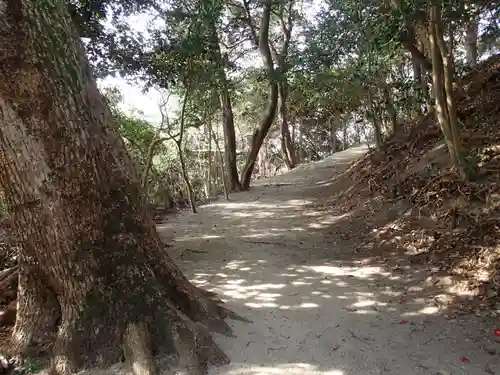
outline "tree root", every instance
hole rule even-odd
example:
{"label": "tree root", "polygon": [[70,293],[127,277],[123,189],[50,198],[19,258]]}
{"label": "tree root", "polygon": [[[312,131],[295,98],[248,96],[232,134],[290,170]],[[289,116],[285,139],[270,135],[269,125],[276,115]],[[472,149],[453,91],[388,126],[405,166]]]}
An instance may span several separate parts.
{"label": "tree root", "polygon": [[155,367],[152,354],[151,339],[147,327],[144,323],[138,324],[132,323],[128,325],[124,338],[124,355],[133,371],[134,375],[155,375]]}
{"label": "tree root", "polygon": [[179,355],[179,366],[182,370],[186,370],[189,375],[206,375],[209,365],[218,366],[229,363],[229,359],[223,351],[216,345],[205,327],[188,319],[183,319],[173,324],[172,329],[172,338],[176,351]]}
{"label": "tree root", "polygon": [[[119,361],[120,352],[135,375],[155,375],[154,354],[159,353],[162,343],[167,342],[167,350],[174,350],[178,356],[179,366],[190,375],[206,375],[209,366],[217,366],[228,363],[229,359],[213,340],[209,331],[213,331],[229,336],[233,336],[230,328],[224,319],[229,318],[249,322],[223,306],[224,302],[217,298],[216,293],[199,288],[188,282],[177,285],[179,294],[175,300],[158,299],[160,306],[145,308],[143,322],[131,321],[121,330],[121,325],[106,327],[112,336],[118,338],[113,341],[119,345],[113,349],[107,346],[99,350],[99,355],[108,359],[103,362],[90,360],[87,364],[75,348],[78,344],[97,341],[94,345],[100,346],[101,341],[92,337],[81,339],[75,329],[75,319],[81,319],[78,313],[71,319],[76,310],[59,307],[60,299],[43,282],[43,278],[33,267],[20,265],[22,267],[14,267],[0,274],[1,285],[5,285],[6,279],[10,282],[8,290],[17,287],[17,298],[10,301],[10,309],[13,319],[8,324],[15,324],[12,339],[11,350],[8,354],[10,358],[15,358],[17,363],[22,362],[23,356],[36,333],[48,327],[58,328],[58,334],[51,337],[52,357],[50,373],[60,375],[70,374],[88,365],[107,366],[110,360]],[[120,346],[118,330],[122,332],[122,343]],[[90,334],[85,330],[84,336]],[[73,357],[67,353],[75,353]]]}

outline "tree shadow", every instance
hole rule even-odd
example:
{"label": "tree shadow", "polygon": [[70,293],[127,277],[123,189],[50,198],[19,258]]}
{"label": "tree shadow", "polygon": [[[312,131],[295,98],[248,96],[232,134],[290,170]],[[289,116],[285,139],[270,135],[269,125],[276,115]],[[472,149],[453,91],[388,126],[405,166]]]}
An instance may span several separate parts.
{"label": "tree shadow", "polygon": [[[366,207],[350,210],[333,208],[324,205],[326,196],[332,196],[332,186],[339,181],[327,181],[333,169],[326,166],[324,171],[316,169],[312,177],[307,170],[295,172],[301,176],[298,180],[289,177],[289,184],[279,184],[286,179],[278,177],[247,192],[233,195],[231,202],[218,202],[200,207],[200,215],[185,215],[159,228],[161,234],[175,245],[167,250],[195,284],[205,289],[217,292],[229,307],[253,323],[231,322],[236,339],[217,338],[221,346],[231,356],[232,364],[213,372],[226,375],[235,374],[375,374],[384,373],[432,374],[436,373],[471,374],[485,373],[485,365],[500,368],[499,360],[490,353],[500,353],[500,346],[493,334],[496,324],[493,318],[462,315],[440,300],[450,298],[467,298],[445,281],[429,280],[429,266],[411,264],[393,248],[393,262],[387,263],[385,257],[358,246],[374,236],[373,226],[365,210],[379,209],[378,215],[386,215],[385,224],[394,221],[406,207],[377,208],[376,202],[366,202]],[[351,163],[347,159],[336,160],[337,172]],[[467,356],[470,361],[461,361],[461,356]]]}

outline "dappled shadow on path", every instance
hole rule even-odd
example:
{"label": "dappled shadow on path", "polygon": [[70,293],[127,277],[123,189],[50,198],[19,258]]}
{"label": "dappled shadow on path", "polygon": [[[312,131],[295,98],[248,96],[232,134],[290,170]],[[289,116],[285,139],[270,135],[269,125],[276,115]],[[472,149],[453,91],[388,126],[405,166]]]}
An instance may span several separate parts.
{"label": "dappled shadow on path", "polygon": [[[201,207],[198,215],[186,214],[160,227],[160,233],[175,245],[169,251],[193,282],[200,287],[217,292],[229,307],[253,323],[231,322],[236,338],[217,338],[221,346],[232,358],[231,365],[213,371],[220,375],[295,374],[314,375],[383,374],[486,374],[485,367],[494,368],[498,362],[489,353],[500,348],[493,338],[494,321],[467,316],[450,317],[446,307],[435,302],[436,286],[433,282],[427,292],[420,281],[427,275],[426,267],[389,267],[368,256],[356,246],[356,234],[344,237],[338,227],[358,230],[360,239],[367,235],[358,223],[363,220],[358,211],[340,214],[318,209],[318,203],[330,193],[331,186],[321,186],[332,172],[327,167],[294,172],[301,178],[276,178],[268,184],[262,183],[250,192],[232,195],[232,202],[218,202]],[[342,168],[350,162],[347,158],[335,160],[337,170]],[[457,294],[442,284],[442,294]],[[468,356],[469,361],[460,361],[461,356]]]}

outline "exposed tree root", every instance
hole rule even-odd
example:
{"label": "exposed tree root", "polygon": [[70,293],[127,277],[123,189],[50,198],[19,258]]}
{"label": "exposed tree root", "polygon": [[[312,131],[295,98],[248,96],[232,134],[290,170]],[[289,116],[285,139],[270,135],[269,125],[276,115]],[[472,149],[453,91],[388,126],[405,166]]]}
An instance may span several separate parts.
{"label": "exposed tree root", "polygon": [[[180,368],[189,374],[198,375],[206,374],[209,366],[216,366],[228,363],[229,359],[212,339],[209,331],[214,331],[231,336],[231,329],[224,320],[228,317],[245,320],[221,305],[223,302],[215,298],[216,294],[199,288],[189,283],[184,284],[177,299],[183,303],[173,304],[164,292],[158,291],[162,295],[155,307],[141,298],[136,298],[136,302],[143,305],[142,321],[137,321],[138,315],[136,311],[114,320],[112,316],[84,321],[88,315],[76,310],[73,302],[63,302],[63,297],[54,295],[47,286],[42,283],[43,277],[34,271],[18,273],[21,267],[2,273],[2,280],[18,277],[17,303],[14,299],[10,305],[18,306],[9,358],[15,358],[19,364],[34,338],[42,330],[50,327],[57,328],[57,334],[44,338],[52,340],[52,358],[49,373],[56,375],[69,375],[89,366],[107,367],[123,358],[136,375],[154,375],[155,371],[154,355],[165,351],[177,354]],[[129,311],[133,297],[121,307]],[[118,311],[115,307],[110,306],[99,309],[102,314],[107,307],[111,311]],[[83,310],[90,309],[94,315],[92,307],[79,305]]]}

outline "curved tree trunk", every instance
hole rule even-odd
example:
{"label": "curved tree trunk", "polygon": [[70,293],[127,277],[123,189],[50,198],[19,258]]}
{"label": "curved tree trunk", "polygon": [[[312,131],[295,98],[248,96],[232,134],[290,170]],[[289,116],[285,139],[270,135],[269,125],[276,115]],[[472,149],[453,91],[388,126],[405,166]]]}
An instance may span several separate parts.
{"label": "curved tree trunk", "polygon": [[44,318],[60,317],[54,322],[54,341],[51,366],[54,374],[68,374],[84,367],[103,366],[119,361],[123,354],[132,363],[135,374],[153,373],[151,355],[158,350],[168,350],[179,354],[181,362],[191,374],[203,374],[209,364],[225,363],[229,360],[198,321],[213,329],[229,332],[223,318],[228,312],[210,299],[213,295],[192,285],[167,255],[152,223],[141,204],[141,187],[123,142],[111,120],[111,116],[99,92],[63,1],[44,2],[31,0],[0,1],[2,16],[0,20],[0,115],[0,181],[7,197],[21,249],[19,307],[12,349],[22,352],[39,329]]}
{"label": "curved tree trunk", "polygon": [[259,128],[254,131],[249,154],[241,175],[241,181],[242,189],[246,190],[249,189],[252,175],[260,148],[271,126],[275,119],[277,110],[278,92],[278,85],[275,75],[274,65],[269,44],[269,28],[272,2],[268,0],[263,3],[263,11],[260,25],[259,42],[259,47],[262,58],[266,68],[269,85],[268,104],[261,122]]}

